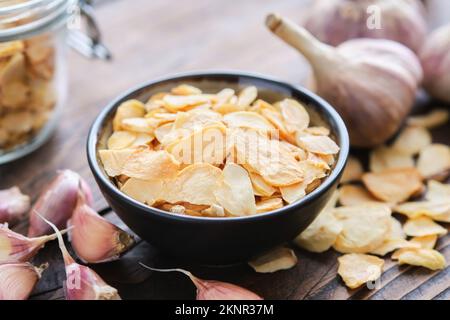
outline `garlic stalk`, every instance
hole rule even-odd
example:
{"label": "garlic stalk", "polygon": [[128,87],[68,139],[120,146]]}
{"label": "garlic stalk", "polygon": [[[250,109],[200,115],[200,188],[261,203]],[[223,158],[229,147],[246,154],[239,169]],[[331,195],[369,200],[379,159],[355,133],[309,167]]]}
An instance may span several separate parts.
{"label": "garlic stalk", "polygon": [[69,233],[70,240],[73,248],[79,258],[88,263],[97,263],[115,260],[134,243],[133,237],[124,231],[101,216],[87,204],[83,193],[79,190],[77,204],[71,219],[69,221],[69,226],[72,227]]}
{"label": "garlic stalk", "polygon": [[357,39],[348,41],[335,48],[320,42],[307,31],[289,20],[270,13],[265,23],[271,31],[294,48],[301,52],[312,65],[317,82],[317,93],[327,100],[340,113],[348,128],[352,146],[369,147],[381,144],[395,134],[415,101],[415,94],[422,77],[422,71],[419,61],[413,52],[403,45],[389,40],[373,39]]}
{"label": "garlic stalk", "polygon": [[0,300],[26,300],[29,296],[40,278],[42,273],[48,266],[48,264],[44,264],[39,267],[36,267],[29,263],[9,263],[7,264],[0,264]]}
{"label": "garlic stalk", "polygon": [[425,40],[427,28],[425,17],[425,9],[419,0],[397,0],[393,1],[379,0],[360,0],[356,1],[340,0],[315,0],[311,6],[305,11],[302,25],[310,32],[321,41],[331,45],[336,46],[348,40],[356,38],[368,38],[387,39],[399,42],[416,52]]}
{"label": "garlic stalk", "polygon": [[450,23],[433,31],[429,36],[418,54],[424,70],[424,87],[433,97],[441,100],[450,103]]}
{"label": "garlic stalk", "polygon": [[56,239],[56,234],[51,235],[38,237],[34,238],[29,238],[13,231],[9,229],[7,224],[3,224],[5,225],[0,225],[0,264],[4,263],[19,262],[24,262],[28,261],[33,258],[40,249],[49,241]]}
{"label": "garlic stalk", "polygon": [[69,300],[119,300],[121,299],[116,289],[108,285],[98,274],[88,267],[76,263],[67,250],[60,231],[53,223],[46,219],[38,213],[36,214],[53,229],[57,236],[59,245],[63,258],[65,266],[66,277],[65,286],[64,284],[66,299]]}
{"label": "garlic stalk", "polygon": [[187,275],[196,287],[197,289],[197,295],[196,300],[263,300],[260,296],[246,289],[233,284],[212,280],[205,280],[197,278],[193,274],[188,271],[181,269],[159,269],[150,267],[142,263],[140,263],[143,267],[153,271],[160,272],[179,272]]}
{"label": "garlic stalk", "polygon": [[52,229],[38,217],[37,212],[45,217],[52,222],[59,228],[66,228],[67,221],[71,216],[76,205],[79,186],[81,184],[83,192],[89,204],[93,201],[90,188],[78,174],[70,170],[62,170],[57,176],[42,193],[35,204],[32,208],[30,214],[30,226],[28,232],[28,237],[35,237],[51,233]]}
{"label": "garlic stalk", "polygon": [[30,207],[30,198],[26,195],[22,194],[18,187],[14,187],[4,190],[0,190],[0,223],[8,223],[13,224],[20,220],[29,209]]}

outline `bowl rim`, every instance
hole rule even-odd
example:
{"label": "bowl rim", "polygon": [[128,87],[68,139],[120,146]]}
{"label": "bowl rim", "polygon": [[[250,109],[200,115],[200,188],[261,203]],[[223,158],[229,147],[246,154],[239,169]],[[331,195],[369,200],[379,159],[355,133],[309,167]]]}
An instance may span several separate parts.
{"label": "bowl rim", "polygon": [[[117,96],[102,109],[93,122],[89,130],[86,148],[88,164],[98,184],[100,179],[104,186],[116,196],[130,205],[138,208],[149,214],[155,214],[160,218],[194,222],[221,223],[235,221],[250,221],[261,220],[273,216],[282,214],[312,202],[324,192],[333,186],[334,182],[340,178],[348,158],[349,150],[349,135],[343,120],[335,109],[321,97],[301,86],[291,84],[279,79],[262,74],[237,70],[201,70],[195,71],[171,74],[148,81],[134,87]],[[324,111],[332,121],[336,131],[340,149],[336,163],[333,170],[317,188],[299,200],[275,210],[248,216],[226,217],[204,217],[169,213],[163,210],[146,205],[130,197],[118,189],[102,172],[97,157],[97,145],[99,134],[105,120],[112,110],[116,108],[122,102],[132,98],[137,92],[164,82],[186,80],[200,77],[222,78],[233,77],[244,78],[250,82],[254,80],[292,91],[306,97]]]}

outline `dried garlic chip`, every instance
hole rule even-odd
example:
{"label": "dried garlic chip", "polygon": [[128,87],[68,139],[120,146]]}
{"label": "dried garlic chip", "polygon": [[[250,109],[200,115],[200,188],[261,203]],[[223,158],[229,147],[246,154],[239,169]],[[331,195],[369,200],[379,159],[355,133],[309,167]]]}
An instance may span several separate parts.
{"label": "dried garlic chip", "polygon": [[280,135],[283,137],[288,136],[290,135],[283,121],[281,113],[275,109],[275,110],[268,108],[264,108],[260,110],[262,117],[264,117],[270,122],[280,131]]}
{"label": "dried garlic chip", "polygon": [[285,99],[279,102],[280,111],[281,113],[287,128],[289,132],[302,131],[309,127],[310,119],[309,114],[306,110],[304,106],[297,101],[292,99]]}
{"label": "dried garlic chip", "polygon": [[215,125],[202,128],[167,146],[166,150],[172,154],[177,160],[184,164],[201,163],[199,162],[214,164],[222,164],[226,155],[226,148],[225,127],[222,125]]}
{"label": "dried garlic chip", "polygon": [[391,216],[390,222],[391,220],[390,232],[388,236],[391,239],[406,239],[407,236],[403,230],[403,227],[401,223],[396,218],[392,217]]}
{"label": "dried garlic chip", "polygon": [[173,123],[167,123],[160,126],[155,129],[154,134],[157,140],[161,143],[163,143],[163,141],[167,135],[169,135],[171,132],[173,127]]}
{"label": "dried garlic chip", "polygon": [[409,241],[412,243],[417,244],[422,248],[428,249],[432,249],[435,247],[438,237],[439,236],[435,234],[433,235],[424,236],[418,237],[414,237]]}
{"label": "dried garlic chip", "polygon": [[248,263],[256,272],[261,273],[271,273],[282,270],[286,270],[294,267],[297,263],[297,258],[293,250],[285,247],[279,247],[268,252],[248,262]]}
{"label": "dried garlic chip", "polygon": [[364,172],[363,167],[361,163],[358,159],[353,156],[349,156],[347,162],[347,163],[341,178],[340,183],[345,183],[355,181],[359,181],[361,178]]}
{"label": "dried garlic chip", "polygon": [[176,114],[176,118],[174,122],[173,129],[186,129],[193,130],[200,129],[204,127],[216,125],[222,125],[222,115],[217,112],[210,110],[198,110],[194,109],[187,112],[179,112]]}
{"label": "dried garlic chip", "polygon": [[129,118],[123,119],[120,126],[122,130],[126,130],[138,133],[149,133],[147,134],[153,133],[154,129],[153,127],[147,119],[143,118],[139,118],[133,117],[134,118]]}
{"label": "dried garlic chip", "polygon": [[311,135],[326,136],[330,135],[330,129],[327,128],[322,126],[312,126],[305,129],[304,128],[304,132]]}
{"label": "dried garlic chip", "polygon": [[122,149],[120,150],[98,150],[98,154],[103,165],[103,168],[108,176],[113,177],[117,176],[122,174],[123,168],[128,158],[137,150],[131,149]]}
{"label": "dried garlic chip", "polygon": [[249,171],[249,175],[252,183],[254,194],[258,196],[264,196],[268,197],[273,195],[277,190],[277,189],[268,184],[261,176],[256,173],[250,172]]}
{"label": "dried garlic chip", "polygon": [[156,201],[161,199],[161,194],[165,185],[164,181],[160,179],[150,181],[131,178],[124,183],[120,189],[121,191],[130,197],[140,202],[145,203],[149,205],[153,205]]}
{"label": "dried garlic chip", "polygon": [[409,155],[413,155],[418,154],[420,150],[431,144],[432,138],[430,132],[426,129],[422,127],[412,126],[405,128],[399,135],[393,144],[392,148],[402,153]]}
{"label": "dried garlic chip", "polygon": [[406,248],[419,248],[420,246],[419,244],[415,244],[408,241],[404,239],[388,239],[383,242],[380,246],[370,252],[370,253],[375,255],[384,256],[389,253],[395,250]]}
{"label": "dried garlic chip", "polygon": [[274,198],[270,198],[258,201],[256,204],[256,212],[258,213],[262,213],[272,211],[283,207],[283,200],[280,198],[276,197]]}
{"label": "dried garlic chip", "polygon": [[233,89],[229,88],[225,88],[223,89],[217,93],[217,101],[214,107],[213,108],[218,106],[229,102],[231,98],[235,95],[235,91]]}
{"label": "dried garlic chip", "polygon": [[176,205],[172,206],[169,210],[169,212],[174,213],[180,214],[184,214],[186,212],[186,208],[184,206],[180,205]]}
{"label": "dried garlic chip", "polygon": [[384,146],[380,146],[372,151],[370,154],[369,165],[370,171],[376,173],[381,172],[388,169],[405,168],[414,168],[414,160],[410,154],[402,152],[396,149]]}
{"label": "dried garlic chip", "polygon": [[394,207],[394,211],[405,215],[409,218],[414,218],[422,216],[426,216],[434,220],[444,222],[450,222],[450,198],[443,201],[442,200],[436,201],[424,201],[408,202],[398,205]]}
{"label": "dried garlic chip", "polygon": [[326,176],[326,170],[320,163],[310,160],[299,161],[299,165],[301,172],[304,172],[303,182],[292,184],[288,186],[280,187],[280,191],[283,199],[288,203],[292,203],[304,197],[306,194],[307,189],[310,184]]}
{"label": "dried garlic chip", "polygon": [[245,88],[239,93],[238,98],[237,105],[241,107],[248,107],[257,97],[258,92],[256,87],[254,86],[250,86]]}
{"label": "dried garlic chip", "polygon": [[113,121],[113,130],[117,131],[122,129],[122,121],[127,118],[135,118],[144,117],[145,113],[145,107],[143,103],[137,100],[127,100],[120,105],[117,109]]}
{"label": "dried garlic chip", "polygon": [[1,104],[6,107],[13,108],[18,108],[23,107],[27,103],[30,92],[30,88],[26,84],[21,81],[13,81],[2,85]]}
{"label": "dried garlic chip", "polygon": [[381,276],[383,269],[384,264],[384,260],[377,257],[365,254],[357,254],[353,253],[351,254],[346,254],[338,258],[339,265],[338,269],[338,273],[344,281],[346,286],[352,289],[355,289],[368,282],[377,280]]}
{"label": "dried garlic chip", "polygon": [[238,163],[243,164],[250,171],[256,172],[262,176],[264,180],[273,186],[285,186],[294,184],[303,180],[303,171],[299,163],[292,154],[288,152],[283,148],[278,140],[272,140],[261,134],[255,131],[243,131],[239,134],[235,134],[233,139]]}
{"label": "dried garlic chip", "polygon": [[417,168],[421,175],[426,178],[432,178],[433,176],[447,173],[450,169],[450,147],[446,145],[440,144],[432,144],[422,149],[419,155],[417,163]]}
{"label": "dried garlic chip", "polygon": [[172,178],[176,176],[180,165],[171,154],[163,150],[159,151],[155,151],[148,149],[138,149],[127,158],[121,173],[129,177],[145,180],[160,179],[165,179]]}
{"label": "dried garlic chip", "polygon": [[214,192],[218,188],[221,183],[223,178],[221,170],[214,166],[206,163],[202,163],[200,164],[192,164],[180,171],[175,180],[171,181],[165,189],[164,200],[173,203],[184,201],[196,205],[206,205],[210,206],[214,204],[218,204]]}
{"label": "dried garlic chip", "polygon": [[150,134],[144,133],[136,133],[136,138],[133,142],[130,147],[148,146],[154,139],[154,136]]}
{"label": "dried garlic chip", "polygon": [[194,95],[201,94],[202,92],[200,89],[190,85],[184,84],[182,84],[178,86],[171,89],[171,93],[177,95]]}
{"label": "dried garlic chip", "polygon": [[182,96],[167,94],[161,99],[165,104],[166,108],[173,112],[185,109],[189,107],[195,106],[208,103],[212,103],[216,99],[215,95],[203,94],[198,94]]}
{"label": "dried garlic chip", "polygon": [[24,42],[22,41],[7,41],[9,42],[4,42],[0,43],[0,58],[3,58],[11,56],[15,54],[24,50]]}
{"label": "dried garlic chip", "polygon": [[332,196],[324,208],[310,225],[293,240],[294,244],[302,248],[312,252],[323,252],[328,250],[335,242],[342,229],[342,223],[334,216],[333,211],[336,205],[338,197],[338,192],[336,191]]}
{"label": "dried garlic chip", "polygon": [[436,270],[445,269],[446,265],[445,257],[437,251],[432,249],[416,248],[412,248],[410,249],[402,249],[398,255],[398,262],[400,265],[405,264],[416,266],[421,266],[427,268],[431,270]]}
{"label": "dried garlic chip", "polygon": [[343,207],[339,207],[334,210],[335,215],[342,223],[343,228],[334,245],[335,250],[342,253],[366,253],[374,250],[381,245],[390,231],[391,223],[390,218],[391,211],[388,206],[380,205],[359,205],[361,206]]}
{"label": "dried garlic chip", "polygon": [[341,205],[346,206],[351,206],[363,204],[369,202],[381,203],[368,192],[364,187],[357,185],[345,185],[339,188],[339,201]]}
{"label": "dried garlic chip", "polygon": [[213,192],[219,204],[229,213],[234,216],[242,216],[256,214],[256,205],[251,180],[246,170],[237,164],[231,163],[227,163],[223,170],[223,181],[218,188]]}
{"label": "dried garlic chip", "polygon": [[223,119],[229,128],[236,127],[250,128],[266,132],[271,131],[275,129],[273,125],[263,117],[256,112],[244,111],[238,111],[240,112],[235,112],[225,115]]}
{"label": "dried garlic chip", "polygon": [[447,234],[447,229],[434,222],[433,220],[429,218],[424,216],[420,216],[420,217],[409,219],[406,221],[403,227],[404,231],[408,236],[419,237],[431,235],[443,235]]}
{"label": "dried garlic chip", "polygon": [[362,180],[367,189],[377,198],[385,202],[396,203],[404,201],[421,191],[423,187],[420,174],[413,168],[404,168],[402,169],[390,169],[375,173],[367,173],[363,175]]}
{"label": "dried garlic chip", "polygon": [[412,116],[407,119],[407,124],[410,125],[419,126],[431,129],[440,126],[448,122],[449,116],[449,111],[444,109],[435,109],[425,115]]}
{"label": "dried garlic chip", "polygon": [[225,212],[224,208],[218,205],[214,204],[212,204],[209,208],[202,210],[201,213],[210,216],[219,217],[223,217],[225,216]]}
{"label": "dried garlic chip", "polygon": [[108,149],[115,149],[113,150],[123,149],[129,147],[136,139],[136,134],[131,132],[125,131],[116,131],[112,133],[112,134],[108,139],[107,143]]}
{"label": "dried garlic chip", "polygon": [[434,180],[429,180],[427,186],[427,191],[425,197],[427,200],[436,201],[450,201],[450,185],[448,184],[444,184]]}
{"label": "dried garlic chip", "polygon": [[319,154],[336,154],[339,152],[339,148],[333,140],[327,136],[307,136],[297,135],[297,145],[302,148],[308,151]]}

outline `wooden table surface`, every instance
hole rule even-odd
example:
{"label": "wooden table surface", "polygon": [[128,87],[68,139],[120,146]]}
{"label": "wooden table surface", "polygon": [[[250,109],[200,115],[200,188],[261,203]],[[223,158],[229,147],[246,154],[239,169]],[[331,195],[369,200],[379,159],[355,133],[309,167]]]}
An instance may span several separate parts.
{"label": "wooden table surface", "polygon": [[[299,55],[271,35],[264,27],[263,20],[268,12],[275,11],[294,18],[299,17],[306,1],[292,0],[248,0],[244,1],[204,0],[176,1],[146,0],[99,1],[97,12],[105,42],[115,56],[112,62],[90,61],[73,52],[69,53],[70,73],[70,88],[67,103],[59,127],[50,141],[38,151],[13,163],[0,166],[0,189],[17,185],[34,200],[44,185],[48,183],[58,169],[68,168],[79,172],[94,189],[96,210],[102,210],[108,207],[96,185],[88,167],[85,152],[86,138],[89,126],[105,104],[126,89],[156,77],[179,72],[203,69],[236,69],[267,74],[295,83],[304,83],[310,68]],[[338,253],[331,251],[321,254],[315,254],[296,249],[299,262],[295,268],[270,274],[256,274],[246,265],[224,268],[209,268],[181,265],[201,277],[232,282],[248,288],[269,299],[450,299],[450,268],[435,273],[418,267],[398,266],[387,258],[385,271],[377,289],[348,290],[336,274]],[[193,299],[195,291],[189,280],[179,274],[155,274],[144,270],[137,265],[140,261],[158,267],[180,266],[175,262],[166,260],[147,243],[141,241],[119,261],[93,266],[105,280],[118,289],[123,299]],[[61,257],[56,243],[50,243],[39,254],[34,263],[49,261],[52,265],[44,274],[33,294],[32,299],[63,299],[62,284],[65,276]],[[450,262],[450,235],[439,240],[437,247]],[[439,141],[450,143],[450,124],[433,133]],[[25,221],[15,229],[23,232],[27,226]],[[108,213],[107,217],[121,224],[113,213]]]}

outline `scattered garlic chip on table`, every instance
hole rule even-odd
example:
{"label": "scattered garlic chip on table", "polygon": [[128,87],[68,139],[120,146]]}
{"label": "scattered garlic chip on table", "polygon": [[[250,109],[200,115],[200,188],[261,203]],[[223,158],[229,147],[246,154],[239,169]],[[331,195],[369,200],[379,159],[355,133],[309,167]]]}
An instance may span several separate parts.
{"label": "scattered garlic chip on table", "polygon": [[409,155],[413,155],[417,154],[424,148],[431,144],[432,140],[431,135],[429,131],[422,127],[414,126],[404,128],[393,144],[392,148],[402,153]]}
{"label": "scattered garlic chip on table", "polygon": [[422,216],[426,216],[436,221],[446,222],[450,222],[450,198],[447,198],[447,200],[427,201],[408,202],[400,204],[394,207],[394,211],[404,215],[410,218],[416,218]]}
{"label": "scattered garlic chip on table", "polygon": [[342,255],[338,259],[339,265],[338,272],[347,287],[354,289],[359,287],[365,283],[379,279],[383,270],[384,260],[374,256],[365,254],[359,254],[354,253]]}
{"label": "scattered garlic chip on table", "polygon": [[342,175],[340,183],[345,183],[360,180],[364,172],[363,167],[361,163],[358,159],[353,156],[350,155],[348,158],[347,163]]}
{"label": "scattered garlic chip on table", "polygon": [[414,237],[409,241],[412,243],[418,244],[421,248],[429,249],[433,249],[435,247],[438,237],[437,233],[432,235],[418,237]]}
{"label": "scattered garlic chip on table", "polygon": [[286,270],[294,267],[297,263],[297,258],[293,250],[285,247],[280,247],[267,252],[262,255],[257,257],[249,262],[249,264],[256,272],[261,273],[271,273],[282,270]]}
{"label": "scattered garlic chip on table", "polygon": [[417,126],[424,127],[430,129],[440,126],[448,122],[449,116],[449,111],[444,109],[435,109],[428,113],[429,114],[422,115],[410,116],[407,120],[407,124],[413,126]]}
{"label": "scattered garlic chip on table", "polygon": [[417,168],[421,175],[425,178],[431,178],[437,175],[443,174],[447,175],[450,168],[450,147],[446,145],[440,144],[431,144],[420,151],[419,157],[417,163]]}
{"label": "scattered garlic chip on table", "polygon": [[358,205],[366,203],[383,203],[378,200],[369,193],[363,186],[347,184],[339,188],[339,201],[342,206],[351,206]]}
{"label": "scattered garlic chip on table", "polygon": [[396,203],[404,201],[408,199],[412,196],[422,191],[423,186],[421,177],[415,168],[405,168],[403,169],[390,169],[375,173],[368,173],[364,174],[362,180],[369,191],[377,198],[385,202]]}
{"label": "scattered garlic chip on table", "polygon": [[403,227],[405,232],[408,236],[419,237],[431,235],[437,235],[441,236],[447,234],[447,229],[439,225],[429,218],[424,216],[420,216],[416,218],[408,219],[405,223]]}
{"label": "scattered garlic chip on table", "polygon": [[432,201],[450,201],[450,184],[444,184],[434,180],[429,180],[427,186],[427,191],[425,195],[425,199]]}
{"label": "scattered garlic chip on table", "polygon": [[401,249],[398,255],[398,262],[400,265],[405,264],[417,266],[421,266],[427,268],[431,270],[438,270],[446,268],[446,262],[445,258],[442,254],[437,251],[432,249],[418,248],[412,248],[410,249]]}
{"label": "scattered garlic chip on table", "polygon": [[334,249],[342,253],[367,253],[373,251],[381,245],[390,231],[391,225],[391,210],[385,205],[369,205],[364,205],[348,207],[339,207],[334,209],[334,213],[337,218],[342,224],[342,230],[338,236],[334,245]]}
{"label": "scattered garlic chip on table", "polygon": [[369,162],[370,172],[378,173],[388,169],[407,168],[415,168],[414,160],[411,154],[392,148],[385,146],[380,146],[371,151],[370,156]]}

